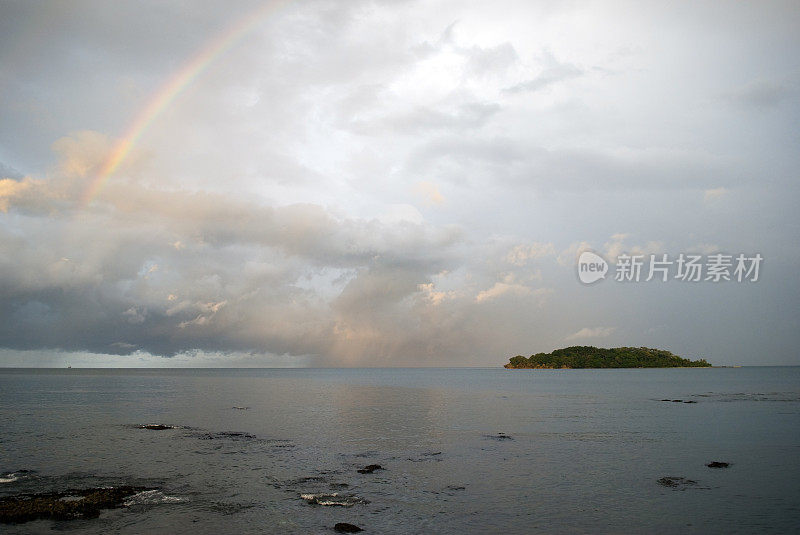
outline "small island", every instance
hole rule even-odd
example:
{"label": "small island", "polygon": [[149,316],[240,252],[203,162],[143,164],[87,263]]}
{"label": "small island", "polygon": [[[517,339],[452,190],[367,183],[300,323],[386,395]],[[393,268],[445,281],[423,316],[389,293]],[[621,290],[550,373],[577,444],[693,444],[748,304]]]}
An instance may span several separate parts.
{"label": "small island", "polygon": [[573,346],[555,350],[550,353],[537,353],[527,358],[520,355],[510,358],[510,362],[503,367],[510,369],[563,369],[586,368],[659,368],[682,367],[711,367],[705,359],[695,360],[685,359],[668,351],[644,347],[633,347],[601,348],[590,346]]}

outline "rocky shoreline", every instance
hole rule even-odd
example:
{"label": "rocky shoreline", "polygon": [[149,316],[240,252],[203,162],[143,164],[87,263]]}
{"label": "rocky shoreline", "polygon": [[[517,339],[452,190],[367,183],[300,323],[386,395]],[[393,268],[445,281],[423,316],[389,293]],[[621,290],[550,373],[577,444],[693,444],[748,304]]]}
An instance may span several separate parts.
{"label": "rocky shoreline", "polygon": [[58,492],[31,494],[23,494],[0,498],[0,522],[13,524],[43,519],[64,520],[95,518],[100,515],[101,510],[117,508],[123,506],[126,499],[141,492],[155,490],[147,487],[125,486],[77,489],[70,489]]}

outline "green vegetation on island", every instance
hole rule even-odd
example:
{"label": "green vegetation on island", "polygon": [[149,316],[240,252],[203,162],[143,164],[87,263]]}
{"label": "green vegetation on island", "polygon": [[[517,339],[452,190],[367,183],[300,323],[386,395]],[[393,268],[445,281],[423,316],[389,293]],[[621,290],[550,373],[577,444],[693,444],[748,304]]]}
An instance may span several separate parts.
{"label": "green vegetation on island", "polygon": [[685,359],[668,351],[644,347],[599,348],[591,346],[573,346],[553,351],[549,353],[537,353],[527,358],[519,355],[511,358],[509,363],[503,367],[510,369],[610,368],[657,368],[680,367],[711,367],[705,359],[695,360]]}

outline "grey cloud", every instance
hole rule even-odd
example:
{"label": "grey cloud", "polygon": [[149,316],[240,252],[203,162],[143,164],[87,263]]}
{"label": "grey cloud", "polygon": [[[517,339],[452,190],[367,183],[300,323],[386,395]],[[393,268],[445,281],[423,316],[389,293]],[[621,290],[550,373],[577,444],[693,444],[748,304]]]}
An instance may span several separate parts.
{"label": "grey cloud", "polygon": [[479,128],[486,124],[500,109],[499,105],[492,103],[485,103],[473,102],[456,106],[452,111],[444,111],[423,106],[418,106],[409,111],[363,122],[358,120],[350,121],[347,127],[358,133],[366,134],[380,132],[385,135],[387,128],[401,134],[411,135],[435,131],[461,132]]}
{"label": "grey cloud", "polygon": [[639,150],[630,149],[609,154],[587,149],[550,149],[524,144],[508,138],[470,139],[442,138],[419,148],[409,161],[409,172],[442,178],[455,182],[470,181],[473,185],[488,182],[514,187],[527,186],[545,191],[601,189],[606,190],[693,189],[735,185],[743,179],[742,173],[736,169],[737,160],[730,161],[699,151]]}
{"label": "grey cloud", "polygon": [[744,106],[760,108],[772,108],[777,106],[792,95],[790,88],[784,85],[772,82],[758,81],[749,84],[730,94],[726,98],[729,100]]}
{"label": "grey cloud", "polygon": [[[75,191],[76,177],[56,176],[49,179],[26,179],[22,191],[6,193],[7,213],[0,216],[4,253],[0,266],[0,299],[5,305],[0,313],[0,339],[4,347],[16,349],[46,348],[128,355],[138,350],[167,356],[196,349],[208,351],[251,351],[335,358],[344,354],[358,362],[379,344],[383,355],[395,354],[378,339],[391,330],[397,315],[413,316],[414,311],[403,305],[432,274],[462,262],[451,250],[461,239],[461,230],[404,223],[388,226],[377,221],[341,218],[314,204],[273,207],[218,195],[145,189],[133,183],[112,183],[91,207],[82,209],[77,219],[75,202],[64,194]],[[355,275],[332,302],[318,288],[302,286],[304,277],[327,270],[354,269]],[[351,339],[366,334],[376,337],[372,344]]]}
{"label": "grey cloud", "polygon": [[[195,350],[313,356],[317,364],[439,364],[488,342],[478,339],[478,325],[488,325],[474,304],[475,293],[493,285],[493,279],[478,280],[473,289],[455,294],[442,304],[428,300],[422,288],[440,273],[459,270],[465,263],[461,231],[405,223],[389,226],[373,221],[342,219],[315,205],[270,207],[214,195],[156,191],[129,184],[110,185],[97,202],[77,215],[71,210],[54,212],[47,201],[59,178],[31,184],[30,199],[13,198],[1,220],[18,219],[15,232],[6,226],[2,239],[5,251],[0,280],[0,337],[3,347],[18,350],[49,349],[129,355],[141,352],[169,357]],[[304,278],[335,269],[331,298],[318,285],[304,286]],[[69,235],[53,231],[69,224]],[[495,312],[505,296],[489,308]]]}
{"label": "grey cloud", "polygon": [[16,169],[10,166],[0,162],[0,179],[4,178],[8,178],[17,180],[22,179],[24,175]]}
{"label": "grey cloud", "polygon": [[[170,356],[177,361],[226,362],[224,354],[251,364],[264,354],[290,363],[342,365],[496,364],[510,354],[553,349],[584,327],[617,326],[607,343],[659,345],[691,354],[708,350],[731,362],[760,363],[764,355],[790,355],[799,342],[793,312],[799,289],[791,268],[800,232],[791,204],[798,194],[798,164],[792,140],[800,114],[793,95],[796,87],[797,10],[788,4],[596,5],[586,32],[564,32],[563,22],[586,15],[582,7],[567,3],[473,3],[316,0],[284,3],[202,70],[151,120],[102,192],[87,206],[80,202],[111,148],[175,72],[260,2],[186,4],[150,2],[0,3],[0,245],[0,356],[16,347],[9,363],[46,348],[90,352],[105,363],[134,362],[139,355]],[[671,285],[630,287],[627,293],[610,283],[587,291],[551,253],[582,242],[599,249],[616,232],[634,232],[636,243],[660,242],[671,251],[706,243],[727,251],[762,251],[771,269],[755,287],[705,286],[696,292]],[[714,203],[704,201],[704,191],[727,191]],[[424,202],[420,185],[442,202]]]}

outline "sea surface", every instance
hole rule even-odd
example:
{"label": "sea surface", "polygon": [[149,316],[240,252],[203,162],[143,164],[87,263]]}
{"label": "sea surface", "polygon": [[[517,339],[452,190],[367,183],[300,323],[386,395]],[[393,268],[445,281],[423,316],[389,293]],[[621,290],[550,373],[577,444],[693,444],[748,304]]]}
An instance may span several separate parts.
{"label": "sea surface", "polygon": [[[355,523],[370,533],[797,533],[800,529],[800,367],[748,367],[703,369],[572,370],[436,369],[6,369],[0,370],[0,496],[109,485],[138,485],[158,489],[131,497],[125,507],[105,511],[97,519],[0,525],[2,533],[330,533],[337,522]],[[138,428],[147,423],[169,424],[177,428],[157,431]],[[658,483],[664,477],[685,478],[672,487]],[[358,469],[377,463],[384,469],[359,474]],[[729,462],[729,468],[707,468],[711,461]]]}

